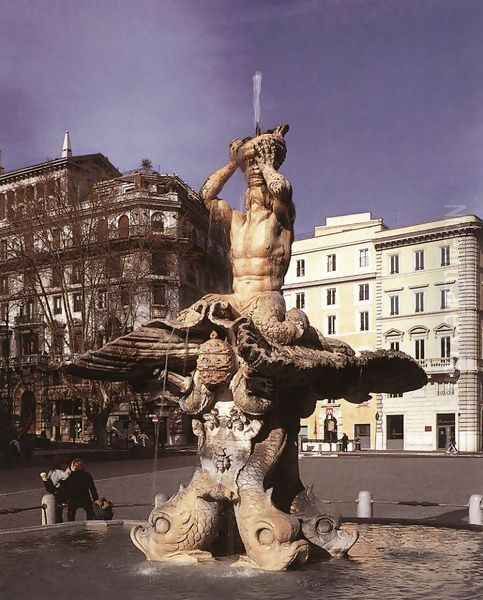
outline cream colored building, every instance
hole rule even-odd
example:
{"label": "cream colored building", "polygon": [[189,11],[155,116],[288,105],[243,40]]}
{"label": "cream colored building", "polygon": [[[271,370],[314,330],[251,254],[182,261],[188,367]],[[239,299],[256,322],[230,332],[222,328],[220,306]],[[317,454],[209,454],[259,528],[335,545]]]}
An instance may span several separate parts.
{"label": "cream colored building", "polygon": [[463,216],[379,232],[375,241],[377,268],[376,291],[376,314],[377,348],[395,347],[418,359],[428,374],[429,384],[421,389],[396,398],[384,394],[377,408],[381,418],[378,424],[378,447],[411,450],[444,450],[453,437],[459,451],[477,451],[482,449],[482,394],[481,313],[483,304],[481,298],[481,220],[474,216]]}
{"label": "cream colored building", "polygon": [[304,433],[311,439],[324,438],[324,422],[329,412],[337,419],[339,439],[344,431],[350,439],[360,438],[363,446],[380,449],[431,450],[444,449],[453,438],[460,451],[476,451],[482,448],[481,315],[482,303],[480,286],[481,244],[481,219],[473,216],[458,217],[396,229],[387,229],[381,219],[373,219],[369,213],[327,218],[325,227],[316,227],[314,238],[294,242],[292,259],[285,281],[284,292],[288,308],[298,306],[306,311],[312,324],[326,335],[333,335],[349,343],[356,351],[379,348],[398,348],[419,360],[429,376],[429,384],[422,389],[402,396],[376,395],[366,405],[352,405],[343,400],[331,401],[321,400],[314,415],[306,421]]}
{"label": "cream colored building", "polygon": [[[376,268],[375,237],[384,227],[382,219],[372,219],[370,212],[352,215],[328,218],[325,226],[315,227],[315,237],[294,242],[292,249],[292,259],[285,279],[284,294],[288,308],[296,307],[301,308],[308,314],[311,323],[325,335],[339,338],[347,342],[357,351],[372,349],[376,344],[375,302]],[[338,423],[338,438],[345,431],[350,439],[359,437],[364,447],[375,447],[376,413],[376,403],[374,399],[367,403],[353,406],[344,400],[330,401],[324,400],[318,403],[315,414],[305,422],[307,436],[311,439],[322,439],[324,435],[324,422],[328,414],[333,414]]]}

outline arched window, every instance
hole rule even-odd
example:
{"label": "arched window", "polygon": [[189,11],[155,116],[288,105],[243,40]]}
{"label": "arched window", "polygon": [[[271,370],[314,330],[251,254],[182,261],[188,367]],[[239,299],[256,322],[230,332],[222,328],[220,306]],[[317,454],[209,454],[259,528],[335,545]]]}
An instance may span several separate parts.
{"label": "arched window", "polygon": [[152,214],[151,220],[151,224],[153,231],[158,232],[163,232],[165,227],[164,222],[164,216],[162,212],[157,212]]}
{"label": "arched window", "polygon": [[97,222],[96,227],[96,237],[97,241],[103,241],[107,240],[108,236],[108,224],[107,219],[101,219]]}
{"label": "arched window", "polygon": [[118,237],[122,239],[128,238],[129,236],[129,218],[127,215],[123,215],[119,218],[118,223]]}

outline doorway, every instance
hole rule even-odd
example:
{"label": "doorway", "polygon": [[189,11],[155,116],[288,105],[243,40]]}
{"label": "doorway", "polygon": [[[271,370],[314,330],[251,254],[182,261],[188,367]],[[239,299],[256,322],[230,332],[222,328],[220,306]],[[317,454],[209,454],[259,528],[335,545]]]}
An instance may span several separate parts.
{"label": "doorway", "polygon": [[387,439],[386,448],[389,450],[404,450],[404,415],[388,415],[386,423],[387,427]]}
{"label": "doorway", "polygon": [[36,409],[36,405],[35,398],[32,392],[26,389],[22,395],[21,399],[20,410],[20,428],[22,433],[35,433]]}
{"label": "doorway", "polygon": [[358,438],[360,441],[361,449],[370,449],[371,445],[370,430],[370,424],[354,424],[354,439]]}
{"label": "doorway", "polygon": [[437,414],[437,450],[446,450],[452,440],[455,442],[455,413],[448,413],[446,414]]}

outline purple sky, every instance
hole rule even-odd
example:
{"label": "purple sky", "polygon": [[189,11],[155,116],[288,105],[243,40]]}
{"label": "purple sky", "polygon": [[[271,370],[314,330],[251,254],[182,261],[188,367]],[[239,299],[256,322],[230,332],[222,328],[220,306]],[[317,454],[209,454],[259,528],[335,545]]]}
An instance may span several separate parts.
{"label": "purple sky", "polygon": [[[459,206],[464,213],[483,213],[483,2],[479,0],[311,0],[287,1],[253,0],[81,0],[0,0],[0,143],[6,168],[10,170],[59,155],[65,128],[71,131],[74,153],[104,152],[121,171],[133,168],[146,156],[163,172],[176,172],[197,190],[205,177],[225,160],[230,139],[253,133],[252,76],[256,69],[263,71],[262,116],[266,128],[286,120],[292,127],[287,137],[289,155],[283,169],[292,181],[298,213],[297,232],[308,232],[326,216],[370,210],[392,226],[443,217]],[[236,207],[240,205],[241,183],[238,179],[222,195]]]}

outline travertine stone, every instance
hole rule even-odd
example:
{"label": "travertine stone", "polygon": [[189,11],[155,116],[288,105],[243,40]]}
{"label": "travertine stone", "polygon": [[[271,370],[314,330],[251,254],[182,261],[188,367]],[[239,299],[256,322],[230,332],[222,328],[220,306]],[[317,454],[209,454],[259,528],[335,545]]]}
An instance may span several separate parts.
{"label": "travertine stone", "polygon": [[[131,538],[150,560],[174,559],[205,560],[213,547],[218,527],[228,520],[219,518],[222,505],[233,503],[238,530],[250,565],[269,570],[281,570],[302,563],[321,549],[336,557],[345,554],[358,537],[344,532],[335,518],[323,512],[312,493],[307,493],[299,477],[297,443],[300,419],[313,413],[316,393],[360,403],[368,399],[370,392],[396,392],[416,389],[426,383],[425,373],[408,355],[393,351],[362,352],[359,356],[343,341],[326,339],[312,327],[302,310],[286,311],[281,287],[290,259],[295,213],[290,182],[278,171],[287,153],[284,138],[288,125],[255,137],[231,142],[229,163],[210,176],[202,187],[201,196],[212,216],[230,235],[234,293],[227,295],[207,295],[181,313],[175,322],[157,320],[83,357],[68,371],[92,377],[129,380],[136,388],[149,387],[178,400],[182,410],[193,416],[193,431],[197,437],[201,465],[188,487],[152,511],[147,526],[134,528]],[[237,212],[217,197],[227,180],[239,168],[246,174],[246,213]]]}

